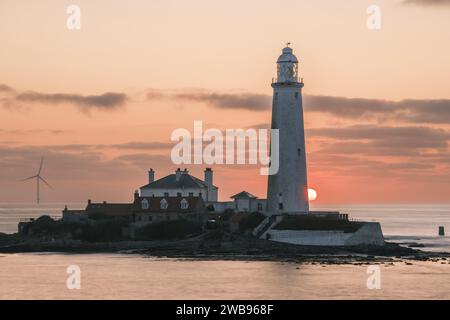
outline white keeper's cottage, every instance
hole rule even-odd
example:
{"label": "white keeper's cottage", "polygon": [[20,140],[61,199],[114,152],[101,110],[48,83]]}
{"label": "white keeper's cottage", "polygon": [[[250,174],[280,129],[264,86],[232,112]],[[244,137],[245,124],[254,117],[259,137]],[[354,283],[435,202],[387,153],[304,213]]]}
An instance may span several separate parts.
{"label": "white keeper's cottage", "polygon": [[148,183],[140,188],[140,197],[192,197],[201,196],[204,202],[217,202],[218,196],[218,187],[213,185],[213,172],[211,168],[206,168],[204,172],[204,180],[202,180],[189,174],[187,169],[182,170],[179,168],[173,173],[155,181],[155,171],[151,168],[148,173]]}

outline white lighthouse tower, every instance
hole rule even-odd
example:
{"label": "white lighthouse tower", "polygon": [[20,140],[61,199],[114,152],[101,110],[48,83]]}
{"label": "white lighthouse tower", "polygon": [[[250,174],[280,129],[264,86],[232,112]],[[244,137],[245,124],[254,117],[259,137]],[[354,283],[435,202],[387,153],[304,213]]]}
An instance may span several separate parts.
{"label": "white lighthouse tower", "polygon": [[279,169],[277,174],[273,175],[269,175],[268,181],[267,212],[272,215],[285,213],[294,214],[308,214],[309,210],[305,145],[303,111],[301,91],[304,85],[302,80],[299,81],[298,74],[298,60],[294,54],[288,43],[286,47],[282,50],[282,54],[277,61],[277,77],[272,84],[274,91],[273,97],[272,118],[271,129],[279,129]]}

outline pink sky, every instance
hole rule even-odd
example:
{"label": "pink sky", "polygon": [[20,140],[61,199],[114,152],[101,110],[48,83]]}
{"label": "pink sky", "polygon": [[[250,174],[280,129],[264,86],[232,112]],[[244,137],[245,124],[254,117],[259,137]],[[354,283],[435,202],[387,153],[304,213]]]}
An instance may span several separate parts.
{"label": "pink sky", "polygon": [[[305,81],[304,98],[309,185],[318,191],[317,203],[377,203],[450,202],[450,156],[448,144],[450,137],[450,6],[396,1],[378,1],[382,14],[382,30],[372,31],[366,27],[368,1],[256,1],[161,1],[75,1],[81,7],[81,30],[71,31],[66,28],[66,8],[72,1],[46,1],[0,0],[0,202],[33,202],[35,197],[35,185],[17,180],[33,175],[37,169],[41,155],[45,156],[43,175],[55,188],[43,190],[43,202],[84,202],[87,198],[112,201],[127,201],[135,189],[146,183],[146,172],[151,166],[160,178],[178,168],[170,162],[170,133],[177,128],[192,129],[194,120],[202,120],[207,128],[237,128],[268,127],[270,122],[271,79],[276,71],[275,61],[286,41],[290,41],[300,61],[300,72]],[[259,167],[213,166],[221,200],[245,189],[261,197],[266,194],[266,177],[259,176]],[[190,166],[191,173],[201,178],[204,166]]]}

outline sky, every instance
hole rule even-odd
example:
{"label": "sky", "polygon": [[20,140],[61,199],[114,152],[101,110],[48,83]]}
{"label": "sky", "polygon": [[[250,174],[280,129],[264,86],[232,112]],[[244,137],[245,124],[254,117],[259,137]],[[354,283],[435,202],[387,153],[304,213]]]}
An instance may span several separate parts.
{"label": "sky", "polygon": [[[288,41],[300,61],[299,70],[305,84],[302,94],[304,102],[309,186],[318,192],[316,204],[397,203],[450,203],[450,0],[347,1],[255,0],[240,1],[172,0],[70,0],[0,0],[0,202],[33,202],[35,197],[35,183],[18,181],[36,173],[41,156],[45,157],[42,175],[54,188],[42,187],[42,202],[75,202],[87,200],[130,201],[134,190],[147,183],[147,170],[153,167],[159,179],[179,167],[171,162],[170,153],[174,143],[169,140],[173,130],[184,127],[192,132],[194,120],[202,120],[205,128],[231,129],[238,128],[269,128],[271,115],[271,80],[276,74],[276,59]],[[215,183],[222,201],[244,189],[262,198],[266,197],[267,177],[259,175],[259,166],[213,165]],[[67,6],[77,4],[81,11],[81,29],[72,31],[67,28]],[[367,26],[367,8],[375,3],[381,9],[381,29],[372,31]],[[206,165],[189,165],[190,173],[201,178]]]}

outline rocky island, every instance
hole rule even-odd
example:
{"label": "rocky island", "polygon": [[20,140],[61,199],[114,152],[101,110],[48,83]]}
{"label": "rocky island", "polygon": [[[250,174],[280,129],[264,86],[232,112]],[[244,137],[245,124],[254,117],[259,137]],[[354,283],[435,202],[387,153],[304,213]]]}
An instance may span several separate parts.
{"label": "rocky island", "polygon": [[434,260],[450,261],[450,254],[425,252],[417,249],[387,242],[382,246],[367,245],[351,246],[306,246],[277,242],[255,237],[252,233],[263,217],[255,213],[244,216],[237,227],[233,225],[233,215],[223,216],[220,220],[203,224],[185,220],[160,222],[141,229],[130,237],[127,221],[123,219],[103,219],[88,223],[74,222],[69,223],[43,216],[22,227],[22,232],[9,235],[0,233],[0,252],[5,253],[36,252],[96,253],[107,252],[115,252],[135,254],[157,257],[184,259],[262,261],[273,261],[335,264],[358,263],[389,263],[397,261]]}

